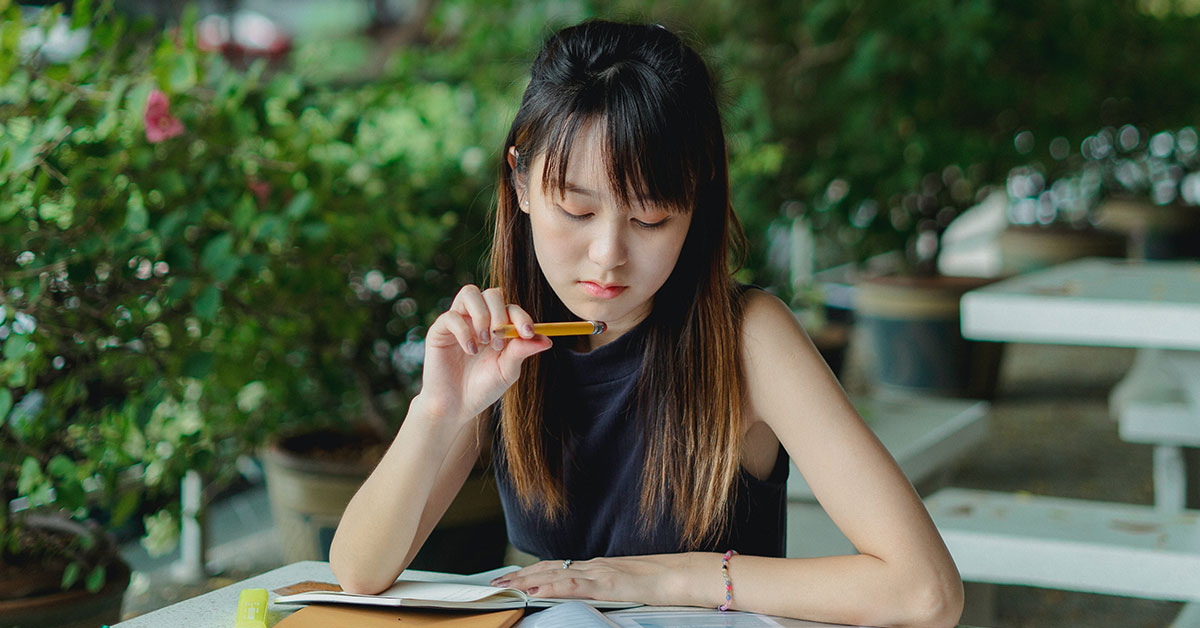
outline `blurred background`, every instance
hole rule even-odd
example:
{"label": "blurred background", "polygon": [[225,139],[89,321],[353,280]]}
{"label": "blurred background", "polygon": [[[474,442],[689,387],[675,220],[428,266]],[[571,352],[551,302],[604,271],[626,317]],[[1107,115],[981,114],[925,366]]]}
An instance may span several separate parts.
{"label": "blurred background", "polygon": [[[765,287],[791,304],[848,389],[899,386],[926,395],[990,399],[1022,425],[965,466],[962,483],[1037,491],[1046,486],[1011,485],[1030,453],[1053,434],[1055,417],[1091,411],[1102,447],[1120,447],[1099,400],[1130,363],[1130,353],[1012,352],[992,381],[888,380],[877,364],[905,360],[864,345],[850,294],[880,276],[969,276],[982,282],[1078,257],[1185,258],[1200,256],[1200,72],[1200,0],[918,0],[896,4],[849,0],[731,1],[258,0],[182,3],[147,0],[80,0],[64,3],[0,2],[0,506],[0,598],[68,589],[126,599],[125,618],[286,562],[324,556],[341,507],[392,438],[419,383],[424,330],[465,282],[480,282],[502,142],[541,40],[558,28],[592,17],[664,23],[708,58],[723,97],[734,205],[750,237],[737,278]],[[504,561],[504,537],[483,466],[415,567],[476,572]],[[1099,625],[1086,608],[1099,606],[1120,625],[1164,625],[1178,605],[1021,589],[999,599],[998,625]],[[1081,492],[1149,503],[1149,487],[1088,486]],[[315,503],[265,496],[263,484],[315,488]],[[267,558],[214,565],[208,552],[227,537],[226,554]],[[1030,392],[1061,395],[1048,405],[1030,407]]]}

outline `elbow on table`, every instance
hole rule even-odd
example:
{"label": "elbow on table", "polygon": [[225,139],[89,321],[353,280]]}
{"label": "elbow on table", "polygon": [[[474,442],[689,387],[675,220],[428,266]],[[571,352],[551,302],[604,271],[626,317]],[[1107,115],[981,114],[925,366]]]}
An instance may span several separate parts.
{"label": "elbow on table", "polygon": [[344,556],[339,556],[338,552],[330,551],[330,567],[336,581],[343,591],[350,593],[372,595],[383,591],[393,584],[395,580],[394,576],[389,580],[385,578],[381,578],[369,573],[361,566],[348,561]]}
{"label": "elbow on table", "polygon": [[952,578],[939,578],[915,591],[908,609],[911,619],[905,623],[910,625],[934,628],[952,628],[957,625],[963,612],[964,596],[962,582],[958,577]]}
{"label": "elbow on table", "polygon": [[333,568],[335,579],[342,590],[348,593],[371,595],[379,593],[388,588],[391,583],[381,584],[381,581],[370,579],[367,574],[352,570],[340,570]]}

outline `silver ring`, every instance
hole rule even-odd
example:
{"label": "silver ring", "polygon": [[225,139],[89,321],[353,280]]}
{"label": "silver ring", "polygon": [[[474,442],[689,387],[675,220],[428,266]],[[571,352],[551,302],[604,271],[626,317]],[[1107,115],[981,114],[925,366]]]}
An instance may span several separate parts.
{"label": "silver ring", "polygon": [[562,561],[562,568],[565,569],[571,568],[570,567],[573,561],[572,559],[566,559]]}

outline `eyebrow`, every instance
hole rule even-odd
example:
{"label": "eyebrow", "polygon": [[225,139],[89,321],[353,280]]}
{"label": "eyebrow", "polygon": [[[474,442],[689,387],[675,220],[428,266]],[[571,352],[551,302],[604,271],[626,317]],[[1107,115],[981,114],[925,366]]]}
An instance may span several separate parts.
{"label": "eyebrow", "polygon": [[564,192],[576,194],[595,198],[599,196],[598,192],[568,181],[564,186]]}

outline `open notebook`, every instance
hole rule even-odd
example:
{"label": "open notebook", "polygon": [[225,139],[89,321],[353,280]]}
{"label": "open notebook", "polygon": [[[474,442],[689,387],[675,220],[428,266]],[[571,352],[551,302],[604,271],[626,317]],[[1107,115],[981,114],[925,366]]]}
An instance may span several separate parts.
{"label": "open notebook", "polygon": [[[370,595],[347,593],[335,585],[324,583],[299,583],[279,591],[285,594],[273,599],[276,604],[332,603],[392,607],[430,608],[481,611],[520,608],[540,608],[553,606],[569,600],[533,597],[517,589],[492,587],[488,583],[496,577],[520,569],[514,565],[476,574],[466,575],[406,570],[392,587],[378,594]],[[639,603],[587,600],[587,604],[600,608],[611,609],[636,607]]]}

